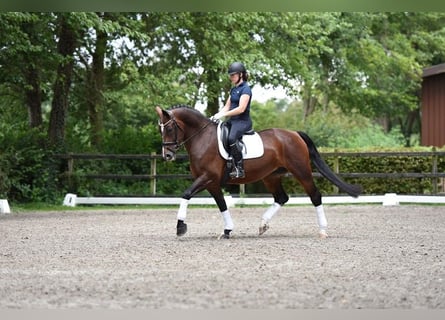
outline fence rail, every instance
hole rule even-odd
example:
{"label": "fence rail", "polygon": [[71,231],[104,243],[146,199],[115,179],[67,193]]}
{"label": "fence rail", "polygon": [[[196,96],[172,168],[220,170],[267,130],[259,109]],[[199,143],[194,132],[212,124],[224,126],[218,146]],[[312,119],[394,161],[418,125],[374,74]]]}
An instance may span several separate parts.
{"label": "fence rail", "polygon": [[[387,178],[391,179],[410,178],[427,178],[432,180],[433,189],[432,193],[437,195],[439,181],[445,186],[445,172],[438,172],[438,161],[440,157],[445,157],[445,151],[436,151],[433,147],[433,151],[417,152],[319,152],[325,158],[334,158],[333,170],[339,176],[343,178]],[[191,174],[161,174],[157,172],[157,161],[163,157],[155,153],[149,154],[99,154],[85,153],[79,154],[73,153],[56,155],[56,158],[67,160],[67,174],[69,179],[74,173],[74,165],[75,160],[150,160],[150,174],[84,174],[83,177],[90,179],[99,179],[110,180],[114,179],[137,180],[150,180],[150,191],[151,195],[156,195],[156,184],[158,179],[172,179],[170,178],[192,179]],[[356,173],[352,172],[340,172],[339,158],[350,157],[358,158],[363,157],[401,157],[399,156],[412,157],[426,157],[431,159],[431,172],[362,172]],[[177,154],[177,160],[188,160],[188,154]],[[320,173],[313,172],[314,177],[321,177]]]}

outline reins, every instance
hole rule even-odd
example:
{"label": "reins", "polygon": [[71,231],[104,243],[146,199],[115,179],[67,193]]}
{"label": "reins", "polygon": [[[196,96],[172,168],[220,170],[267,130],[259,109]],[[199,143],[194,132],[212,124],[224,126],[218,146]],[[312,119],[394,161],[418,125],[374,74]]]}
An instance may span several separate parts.
{"label": "reins", "polygon": [[[201,133],[201,131],[203,131],[206,127],[212,123],[213,122],[209,120],[209,122],[207,123],[196,132],[188,138],[183,141],[183,142],[178,145],[178,149],[183,146],[183,145],[194,137]],[[178,126],[180,129],[179,125]],[[182,128],[181,130],[183,131]]]}

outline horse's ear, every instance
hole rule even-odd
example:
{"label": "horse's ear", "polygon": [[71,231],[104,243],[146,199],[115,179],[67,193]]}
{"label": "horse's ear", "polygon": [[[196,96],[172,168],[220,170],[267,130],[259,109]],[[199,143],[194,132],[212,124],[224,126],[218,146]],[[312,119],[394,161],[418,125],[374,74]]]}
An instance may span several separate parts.
{"label": "horse's ear", "polygon": [[156,106],[156,108],[155,108],[158,115],[161,120],[166,117],[168,118],[169,117],[169,113],[161,108],[162,107]]}
{"label": "horse's ear", "polygon": [[158,106],[157,105],[155,109],[159,117],[162,118],[162,112],[163,110]]}

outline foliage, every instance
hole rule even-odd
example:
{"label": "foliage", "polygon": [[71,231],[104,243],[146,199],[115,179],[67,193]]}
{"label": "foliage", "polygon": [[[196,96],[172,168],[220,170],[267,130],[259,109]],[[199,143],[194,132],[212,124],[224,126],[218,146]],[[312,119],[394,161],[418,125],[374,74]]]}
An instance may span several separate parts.
{"label": "foliage", "polygon": [[56,175],[59,169],[58,164],[52,153],[45,150],[41,132],[37,130],[26,131],[16,127],[0,126],[0,144],[2,148],[0,155],[0,197],[22,202],[38,201],[52,203],[58,198],[63,191],[63,187],[58,184],[58,179]]}
{"label": "foliage", "polygon": [[319,147],[359,148],[371,147],[399,147],[404,145],[404,138],[399,129],[395,128],[389,133],[385,133],[382,127],[356,112],[346,114],[333,106],[325,112],[320,110],[313,112],[310,117],[304,119],[304,110],[300,103],[292,103],[283,108],[280,101],[276,101],[270,100],[263,105],[254,103],[251,108],[254,110],[252,117],[256,130],[277,127],[285,128],[297,131],[303,131],[310,135]]}
{"label": "foliage", "polygon": [[[399,152],[416,151],[423,152],[428,151],[424,148],[411,149],[401,148],[367,148],[366,150],[360,149],[337,149],[323,148],[321,151],[323,157],[331,168],[335,168],[336,160],[338,164],[339,172],[360,173],[431,173],[433,164],[433,157],[415,156],[392,156],[378,157],[368,156],[346,157],[338,157],[328,154],[338,152],[388,152],[395,153]],[[384,176],[376,178],[371,177],[363,178],[342,178],[349,183],[356,183],[362,185],[365,193],[369,195],[376,194],[394,193],[405,194],[431,194],[433,190],[433,180],[430,178],[393,178]],[[324,195],[333,194],[338,194],[339,192],[330,182],[323,178],[316,178],[316,183]],[[285,188],[292,194],[304,194],[304,192],[299,184],[293,178],[286,178],[284,181]],[[441,157],[438,161],[438,172],[445,169],[444,161],[445,157]]]}
{"label": "foliage", "polygon": [[[272,87],[281,86],[287,89],[289,100],[252,103],[252,116],[257,130],[269,127],[280,127],[308,132],[320,146],[340,148],[389,147],[418,144],[420,128],[419,98],[422,68],[445,62],[445,14],[440,12],[134,12],[48,12],[34,13],[0,12],[0,116],[1,142],[0,193],[12,200],[22,201],[52,199],[64,192],[66,164],[53,160],[54,149],[50,143],[51,133],[57,125],[61,144],[57,152],[160,153],[160,142],[154,106],[168,107],[176,104],[207,105],[206,114],[213,114],[226,98],[230,84],[225,70],[231,61],[242,60],[248,68],[250,84]],[[69,187],[87,193],[145,193],[142,183],[126,181],[117,187],[112,183],[83,182],[82,174],[98,171],[135,173],[148,171],[147,165],[120,163],[87,164],[79,168]],[[62,45],[61,27],[67,27],[72,34],[74,52],[64,56],[60,50]],[[177,193],[189,181],[167,182],[159,184],[159,191]],[[187,164],[160,164],[167,172],[187,172]],[[55,84],[64,79],[71,79],[71,84],[62,95]],[[69,64],[73,66],[62,71],[59,67]],[[49,121],[53,113],[58,113],[55,121]]]}
{"label": "foliage", "polygon": [[[64,184],[69,186],[68,191],[76,194],[80,196],[147,196],[151,195],[150,184],[147,179],[105,179],[89,178],[88,175],[106,175],[112,172],[117,172],[122,175],[134,176],[137,175],[150,175],[153,163],[149,160],[125,159],[110,159],[108,160],[76,160],[73,173],[70,175],[64,175]],[[162,178],[158,178],[156,186],[156,195],[172,195],[179,196],[191,183],[188,177],[174,179]],[[179,159],[174,162],[167,162],[160,160],[156,160],[156,171],[157,175],[181,175],[186,176],[190,175],[187,158],[184,160]]]}

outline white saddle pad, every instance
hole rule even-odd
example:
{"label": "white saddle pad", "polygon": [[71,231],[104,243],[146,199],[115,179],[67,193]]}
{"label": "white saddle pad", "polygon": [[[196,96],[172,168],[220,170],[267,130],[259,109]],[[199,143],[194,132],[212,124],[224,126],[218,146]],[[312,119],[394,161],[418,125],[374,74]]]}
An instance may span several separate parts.
{"label": "white saddle pad", "polygon": [[[243,145],[242,155],[243,153],[243,159],[247,159],[256,158],[263,156],[264,152],[264,148],[263,143],[261,138],[257,132],[253,134],[243,135],[242,139]],[[219,151],[222,157],[227,160],[229,157],[229,155],[225,149],[221,140],[221,128],[222,122],[220,122],[217,128],[217,132],[218,142]]]}

